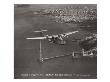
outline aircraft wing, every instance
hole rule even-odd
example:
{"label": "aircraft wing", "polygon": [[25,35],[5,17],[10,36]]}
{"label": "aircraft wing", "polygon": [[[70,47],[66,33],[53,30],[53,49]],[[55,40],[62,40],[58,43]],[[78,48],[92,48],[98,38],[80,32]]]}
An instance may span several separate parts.
{"label": "aircraft wing", "polygon": [[40,32],[47,31],[49,30],[42,30],[38,31],[33,31],[36,32]]}
{"label": "aircraft wing", "polygon": [[80,31],[74,31],[72,32],[64,33],[56,35],[48,36],[48,38],[52,38],[52,36],[57,37],[59,36],[57,35],[60,35],[64,37],[65,37],[72,34],[79,32]]}
{"label": "aircraft wing", "polygon": [[[65,33],[61,34],[58,34],[64,37],[75,33],[80,31],[74,31],[72,32]],[[43,37],[39,37],[27,38],[25,39],[40,39],[38,40],[43,39],[47,39],[47,37],[45,36]],[[52,36],[56,37],[58,37],[58,35],[53,35],[51,36],[48,36],[48,38],[52,38],[53,37]]]}
{"label": "aircraft wing", "polygon": [[64,33],[66,36],[69,35],[79,32],[80,31],[74,31],[72,32]]}
{"label": "aircraft wing", "polygon": [[40,39],[38,40],[42,39],[46,39],[46,37],[35,37],[31,38],[25,38],[28,39]]}

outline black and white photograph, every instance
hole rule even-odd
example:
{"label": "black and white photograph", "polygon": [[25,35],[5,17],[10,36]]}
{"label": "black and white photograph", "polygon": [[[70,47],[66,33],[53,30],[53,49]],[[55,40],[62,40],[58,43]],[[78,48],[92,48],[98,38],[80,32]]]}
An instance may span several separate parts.
{"label": "black and white photograph", "polygon": [[14,6],[14,79],[97,79],[97,4],[13,4]]}

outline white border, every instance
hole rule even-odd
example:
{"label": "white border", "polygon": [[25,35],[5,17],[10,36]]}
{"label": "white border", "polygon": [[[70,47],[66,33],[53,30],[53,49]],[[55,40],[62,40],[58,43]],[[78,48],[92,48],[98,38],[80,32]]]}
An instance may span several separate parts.
{"label": "white border", "polygon": [[[88,79],[80,80],[75,80],[77,79],[69,80],[70,81],[74,81],[78,82],[81,81],[87,82],[87,81],[91,82],[96,81],[102,82],[106,81],[109,82],[110,70],[109,61],[110,55],[109,51],[110,51],[109,45],[110,41],[109,37],[110,33],[109,26],[109,18],[108,18],[110,14],[109,9],[109,0],[108,1],[102,0],[3,0],[1,1],[0,10],[1,10],[0,15],[0,81],[2,82],[6,82],[10,81],[10,82],[14,81],[19,82],[19,80],[17,80],[13,79],[14,77],[14,49],[13,51],[14,47],[14,12],[13,14],[14,9],[13,4],[46,4],[97,4],[98,6],[98,39],[98,72],[98,79],[92,80],[86,80]],[[20,81],[24,82],[25,81],[29,82],[32,80],[26,79],[28,80],[20,80]],[[38,80],[36,81],[50,81],[52,80]],[[66,80],[64,79],[63,81],[68,81],[68,79]],[[37,80],[35,79],[32,81],[35,81]],[[56,80],[54,80],[51,81],[55,81]]]}
{"label": "white border", "polygon": [[26,3],[27,4],[92,4],[97,3],[97,0],[15,0],[14,3],[14,4],[18,4],[18,3],[22,4]]}

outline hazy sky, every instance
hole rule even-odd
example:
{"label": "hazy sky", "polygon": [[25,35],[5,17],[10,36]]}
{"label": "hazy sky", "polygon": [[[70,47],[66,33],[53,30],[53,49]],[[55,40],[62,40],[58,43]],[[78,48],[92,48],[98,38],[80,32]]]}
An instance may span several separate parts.
{"label": "hazy sky", "polygon": [[65,8],[70,7],[77,8],[82,7],[80,8],[87,6],[87,7],[91,7],[96,8],[98,6],[95,4],[28,4],[31,6],[26,6],[33,9],[49,8],[63,8],[67,7]]}

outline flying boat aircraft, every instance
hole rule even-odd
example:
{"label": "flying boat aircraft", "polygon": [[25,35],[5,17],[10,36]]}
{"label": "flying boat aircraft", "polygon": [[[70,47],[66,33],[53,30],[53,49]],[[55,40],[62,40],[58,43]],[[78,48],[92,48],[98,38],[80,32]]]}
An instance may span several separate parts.
{"label": "flying boat aircraft", "polygon": [[[48,35],[44,35],[43,37],[39,37],[27,38],[25,39],[33,39],[33,40],[37,39],[42,40],[43,39],[47,39],[50,43],[61,44],[62,45],[66,44],[66,40],[65,42],[64,38],[69,36],[70,35],[78,32],[80,31],[72,31],[74,32],[69,32],[55,35],[50,35],[52,36]],[[48,31],[46,30],[43,30],[39,31],[33,31],[36,32],[41,32],[43,35],[43,31]]]}

